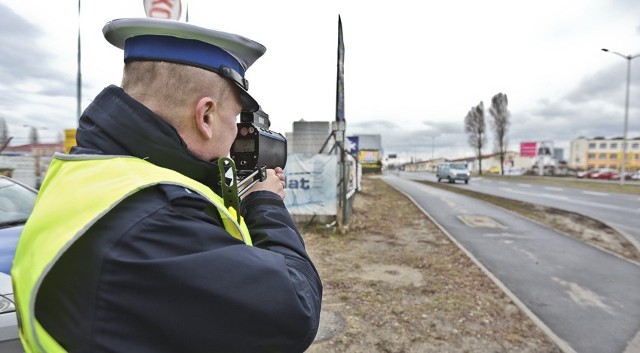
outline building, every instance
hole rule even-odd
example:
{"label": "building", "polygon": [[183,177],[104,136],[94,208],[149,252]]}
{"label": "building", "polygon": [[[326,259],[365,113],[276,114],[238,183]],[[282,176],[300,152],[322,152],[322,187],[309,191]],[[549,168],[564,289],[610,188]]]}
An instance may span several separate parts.
{"label": "building", "polygon": [[[437,159],[405,164],[403,168],[407,171],[413,171],[417,172],[424,171],[434,172],[438,165],[443,162],[458,162],[465,163],[470,171],[477,173],[479,172],[479,162],[477,156],[452,159],[437,158]],[[522,174],[533,166],[534,162],[534,158],[521,156],[519,152],[507,151],[504,157],[504,168],[505,174]],[[482,169],[483,173],[500,173],[500,155],[497,153],[482,155]]]}
{"label": "building", "polygon": [[[505,174],[522,174],[526,170],[530,169],[534,164],[534,158],[532,157],[523,156],[519,153],[514,151],[507,151],[504,156],[504,164],[503,166]],[[493,153],[491,154],[482,155],[481,165],[482,163],[482,173],[500,173],[501,170],[500,165],[500,153]],[[472,157],[466,157],[450,160],[454,162],[464,162],[468,164],[468,169],[475,173],[479,173],[479,161],[476,155]]]}
{"label": "building", "polygon": [[435,172],[437,167],[439,164],[448,161],[444,158],[435,158],[435,159],[423,161],[413,162],[404,164],[403,168],[405,171],[416,172]]}
{"label": "building", "polygon": [[31,144],[15,146],[9,146],[4,149],[0,155],[0,169],[4,175],[8,175],[17,180],[35,188],[39,188],[53,156],[57,152],[64,152],[64,143],[43,143],[41,144]]}
{"label": "building", "polygon": [[[580,137],[571,141],[570,150],[569,167],[584,170],[609,168],[607,169],[619,170],[621,169],[623,157],[623,145],[624,139],[620,137],[607,138],[603,137],[594,137],[592,138]],[[640,170],[640,137],[636,137],[627,140],[627,161],[625,169],[628,171],[633,171]]]}
{"label": "building", "polygon": [[327,153],[328,149],[333,147],[333,142],[328,140],[332,132],[331,122],[325,121],[307,121],[301,120],[293,122],[293,132],[289,132],[285,133],[287,141],[287,151],[291,154],[314,154]]}

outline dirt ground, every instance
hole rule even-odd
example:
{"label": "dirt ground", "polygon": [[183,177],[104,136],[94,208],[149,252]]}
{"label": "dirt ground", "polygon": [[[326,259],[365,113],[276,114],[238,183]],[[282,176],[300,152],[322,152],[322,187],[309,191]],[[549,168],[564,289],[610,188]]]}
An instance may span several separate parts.
{"label": "dirt ground", "polygon": [[317,353],[358,352],[545,352],[562,352],[559,348],[478,267],[409,200],[376,177],[364,177],[363,190],[356,197],[348,232],[343,235],[330,226],[301,227],[308,250],[318,269],[324,284],[323,310],[320,334],[307,352]]}

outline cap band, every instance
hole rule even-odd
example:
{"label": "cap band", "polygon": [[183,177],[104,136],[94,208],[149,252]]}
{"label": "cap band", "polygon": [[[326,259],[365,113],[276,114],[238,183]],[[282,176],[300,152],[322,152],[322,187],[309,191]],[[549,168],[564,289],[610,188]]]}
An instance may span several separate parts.
{"label": "cap band", "polygon": [[188,64],[201,67],[217,72],[221,66],[226,66],[237,72],[240,76],[244,77],[245,72],[241,65],[234,57],[224,50],[216,46],[201,41],[181,38],[170,36],[148,35],[140,35],[126,39],[124,50],[124,58],[125,62],[132,59],[155,60],[167,61]]}

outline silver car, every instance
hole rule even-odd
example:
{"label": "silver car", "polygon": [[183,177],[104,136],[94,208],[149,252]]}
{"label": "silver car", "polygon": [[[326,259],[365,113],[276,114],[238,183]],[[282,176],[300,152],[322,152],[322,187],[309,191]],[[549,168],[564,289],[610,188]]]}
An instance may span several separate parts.
{"label": "silver car", "polygon": [[456,180],[461,180],[468,184],[470,177],[470,173],[465,163],[453,162],[443,162],[438,165],[436,175],[437,181],[446,180],[450,183],[455,183]]}
{"label": "silver car", "polygon": [[37,194],[37,190],[4,176],[0,176],[0,352],[6,353],[19,352],[24,352],[19,338],[15,305],[11,278],[10,273],[17,243],[25,223],[32,210]]}

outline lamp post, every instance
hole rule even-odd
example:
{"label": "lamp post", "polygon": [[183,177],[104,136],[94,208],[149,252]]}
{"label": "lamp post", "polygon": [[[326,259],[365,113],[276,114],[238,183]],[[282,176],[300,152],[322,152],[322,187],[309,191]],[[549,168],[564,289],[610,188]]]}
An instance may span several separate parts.
{"label": "lamp post", "polygon": [[432,162],[434,159],[434,146],[435,136],[431,136],[432,140]]}
{"label": "lamp post", "polygon": [[620,185],[623,186],[625,181],[626,168],[627,158],[627,141],[628,121],[629,99],[630,86],[630,82],[631,60],[640,57],[640,53],[633,55],[625,55],[603,48],[602,51],[611,53],[619,56],[627,60],[627,79],[626,88],[625,111],[624,122],[623,137],[622,150],[623,148],[622,157],[622,163],[620,177]]}
{"label": "lamp post", "polygon": [[435,171],[435,159],[434,148],[435,140],[436,136],[430,136],[432,140],[432,156],[431,163],[432,171]]}

